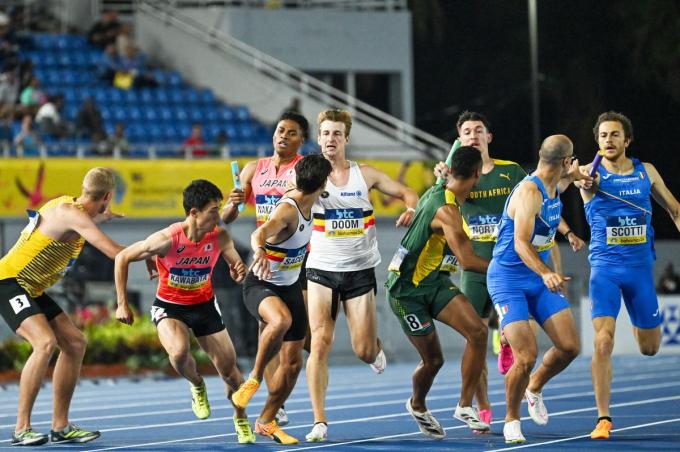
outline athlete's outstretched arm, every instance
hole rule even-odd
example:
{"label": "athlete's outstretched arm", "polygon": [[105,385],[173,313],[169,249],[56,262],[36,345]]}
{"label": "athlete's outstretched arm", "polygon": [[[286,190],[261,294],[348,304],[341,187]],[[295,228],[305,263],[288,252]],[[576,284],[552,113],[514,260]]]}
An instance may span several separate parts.
{"label": "athlete's outstretched arm", "polygon": [[532,244],[532,238],[534,231],[536,218],[540,213],[543,201],[541,193],[535,183],[528,182],[520,186],[513,195],[508,205],[508,214],[514,221],[514,244],[515,250],[524,263],[533,271],[542,277],[544,284],[553,292],[559,291],[563,286],[564,281],[570,279],[550,269],[542,260]]}
{"label": "athlete's outstretched arm", "polygon": [[159,231],[149,236],[146,240],[134,243],[120,252],[115,259],[114,276],[117,295],[117,302],[116,319],[121,322],[129,325],[133,323],[134,317],[128,305],[127,292],[127,287],[129,264],[133,262],[151,258],[157,256],[164,256],[168,251],[172,244],[172,239],[163,232]]}
{"label": "athlete's outstretched arm", "polygon": [[88,242],[108,257],[113,260],[116,256],[124,247],[114,241],[101,230],[89,215],[72,205],[67,204],[58,207],[56,220],[68,225],[70,229],[76,232]]}
{"label": "athlete's outstretched arm", "polygon": [[475,254],[470,241],[467,235],[464,231],[463,227],[461,214],[455,206],[447,204],[439,208],[436,213],[431,224],[431,229],[442,231],[449,247],[457,258],[462,268],[480,273],[486,273],[488,268],[489,261]]}
{"label": "athlete's outstretched arm", "polygon": [[218,237],[221,255],[229,266],[231,278],[237,283],[241,283],[246,275],[246,267],[236,249],[234,243],[229,234],[225,229],[220,228]]}
{"label": "athlete's outstretched arm", "polygon": [[558,183],[558,191],[561,193],[565,191],[572,182],[579,188],[582,187],[591,187],[593,183],[593,178],[589,174],[582,172],[578,159],[574,159],[571,164],[566,177],[562,178]]}
{"label": "athlete's outstretched arm", "polygon": [[228,201],[223,208],[220,214],[222,221],[226,224],[233,222],[239,216],[238,205],[246,202],[251,195],[252,191],[252,182],[257,164],[258,163],[254,161],[248,163],[241,171],[239,177],[242,185],[242,189],[233,188],[228,197]]}
{"label": "athlete's outstretched arm", "polygon": [[251,235],[251,246],[254,253],[253,261],[251,268],[256,276],[261,279],[267,279],[271,277],[271,271],[269,261],[266,256],[265,245],[267,239],[276,236],[282,231],[287,230],[295,230],[298,225],[297,209],[288,203],[281,203],[276,207],[267,221],[254,231]]}
{"label": "athlete's outstretched arm", "polygon": [[674,195],[670,192],[662,178],[654,166],[650,163],[645,162],[644,165],[647,172],[650,178],[651,186],[651,193],[655,201],[661,205],[668,213],[679,231],[680,231],[680,205]]}
{"label": "athlete's outstretched arm", "polygon": [[403,226],[408,227],[412,222],[418,200],[418,196],[415,191],[403,184],[390,178],[388,175],[369,165],[361,164],[361,170],[369,190],[374,188],[383,193],[397,198],[403,201],[407,210],[401,214],[396,223],[396,227]]}

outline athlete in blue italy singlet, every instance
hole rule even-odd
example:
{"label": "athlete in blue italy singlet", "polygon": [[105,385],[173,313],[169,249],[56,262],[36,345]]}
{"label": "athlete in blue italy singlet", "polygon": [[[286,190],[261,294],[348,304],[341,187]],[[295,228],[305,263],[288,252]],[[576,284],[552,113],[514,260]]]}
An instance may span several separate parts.
{"label": "athlete in blue italy singlet", "polygon": [[644,165],[637,159],[633,159],[633,173],[623,175],[612,173],[603,167],[599,168],[599,190],[585,206],[586,217],[591,229],[591,236],[589,260],[591,264],[590,293],[592,301],[591,318],[607,316],[617,318],[620,308],[622,295],[633,325],[639,328],[653,328],[661,323],[653,277],[653,264],[655,260],[654,233],[651,223],[651,182]]}
{"label": "athlete in blue italy singlet", "polygon": [[540,325],[552,315],[568,307],[568,303],[562,294],[551,292],[545,285],[541,277],[529,268],[522,260],[515,250],[514,243],[515,222],[507,213],[508,204],[514,193],[521,184],[534,182],[542,194],[543,200],[540,215],[536,218],[531,242],[542,260],[546,263],[550,257],[550,249],[554,246],[556,233],[560,220],[562,205],[559,195],[550,198],[541,180],[535,176],[527,176],[513,191],[506,202],[503,213],[497,241],[488,273],[487,280],[489,291],[500,319],[502,327],[515,321],[528,320],[530,313]]}
{"label": "athlete in blue italy singlet", "polygon": [[[668,188],[654,165],[627,157],[626,152],[634,138],[632,122],[619,112],[607,111],[598,117],[592,132],[602,155],[596,180],[590,187],[579,186],[592,233],[589,259],[591,264],[590,291],[594,344],[591,367],[594,392],[598,415],[596,427],[591,433],[591,439],[608,439],[613,426],[610,409],[612,370],[612,356],[617,319],[623,297],[633,328],[633,334],[641,353],[648,356],[656,355],[661,345],[661,325],[663,314],[660,310],[653,282],[653,265],[655,258],[651,220],[652,213],[650,195],[669,215],[680,232],[680,204]],[[582,173],[593,171],[589,165],[581,168]]]}

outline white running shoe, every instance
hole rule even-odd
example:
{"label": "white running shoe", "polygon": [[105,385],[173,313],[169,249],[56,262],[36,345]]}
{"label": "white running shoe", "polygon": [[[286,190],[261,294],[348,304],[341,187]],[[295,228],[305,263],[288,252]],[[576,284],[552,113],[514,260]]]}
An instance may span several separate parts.
{"label": "white running shoe", "polygon": [[541,425],[547,425],[549,418],[548,413],[543,401],[542,394],[540,393],[533,393],[526,388],[525,395],[527,402],[529,415],[536,424]]}
{"label": "white running shoe", "polygon": [[282,406],[277,412],[275,418],[279,426],[284,426],[290,423],[286,412],[284,408]]}
{"label": "white running shoe", "polygon": [[379,374],[383,373],[386,367],[387,363],[386,357],[382,349],[381,349],[377,356],[375,360],[370,366],[375,373]]}
{"label": "white running shoe", "polygon": [[467,424],[470,429],[475,430],[480,432],[484,432],[490,430],[490,425],[479,418],[479,415],[476,409],[470,406],[466,407],[462,407],[457,404],[453,417]]}
{"label": "white running shoe", "polygon": [[521,425],[519,420],[513,420],[504,424],[503,433],[505,440],[505,444],[511,444],[524,443],[526,440],[521,431]]}
{"label": "white running shoe", "polygon": [[328,428],[326,423],[320,422],[316,422],[311,431],[306,436],[306,440],[309,442],[325,442],[327,439],[327,432]]}
{"label": "white running shoe", "polygon": [[437,420],[429,410],[424,412],[418,412],[413,409],[411,405],[411,399],[409,398],[406,402],[406,410],[410,413],[417,423],[421,433],[433,439],[439,440],[443,439],[446,435],[445,431]]}

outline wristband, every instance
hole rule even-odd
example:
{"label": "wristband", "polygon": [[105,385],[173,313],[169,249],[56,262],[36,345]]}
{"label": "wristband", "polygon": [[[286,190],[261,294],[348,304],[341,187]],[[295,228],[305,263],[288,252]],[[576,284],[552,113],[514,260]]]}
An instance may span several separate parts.
{"label": "wristband", "polygon": [[569,234],[572,234],[573,232],[573,231],[569,229],[569,230],[564,233],[563,236],[566,238],[568,238]]}
{"label": "wristband", "polygon": [[409,211],[413,213],[415,213],[415,208],[411,207],[408,207],[406,210],[406,212],[410,212]]}

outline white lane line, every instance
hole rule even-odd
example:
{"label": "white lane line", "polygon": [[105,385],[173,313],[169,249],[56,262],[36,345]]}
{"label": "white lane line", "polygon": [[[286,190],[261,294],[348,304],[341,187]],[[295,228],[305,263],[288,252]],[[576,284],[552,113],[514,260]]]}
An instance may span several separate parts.
{"label": "white lane line", "polygon": [[[552,444],[560,443],[585,438],[590,438],[590,434],[558,439],[539,443],[525,444],[490,450],[489,452],[495,452],[542,446]],[[627,427],[611,430],[611,433],[648,427],[675,422],[680,422],[680,418],[674,418],[676,419],[671,419],[648,423],[629,426]],[[594,440],[592,444],[598,444],[598,440]]]}
{"label": "white lane line", "polygon": [[[421,435],[420,431],[410,433],[367,438],[344,442],[323,444],[305,447],[283,449],[276,452],[288,452],[312,449],[327,448],[353,444],[377,441],[401,437],[417,435]],[[680,400],[680,396],[666,397],[614,404],[609,408],[616,408],[641,405],[652,403]],[[577,409],[567,410],[549,414],[554,417],[565,415],[590,411],[596,411],[596,407],[589,407]],[[524,445],[500,449],[494,451],[506,450],[514,448],[530,447],[533,445]],[[675,420],[660,421],[656,423],[644,424],[647,425],[653,425],[666,422],[674,422]],[[584,435],[561,440],[580,439],[578,438],[589,437],[589,435]],[[445,427],[446,431],[466,426]],[[504,420],[498,420],[491,423],[494,424],[503,424]],[[525,416],[520,420],[529,420],[530,416]],[[535,446],[549,443],[538,443],[533,446]],[[554,442],[560,442],[560,440],[555,440]]]}
{"label": "white lane line", "polygon": [[[388,405],[401,404],[407,395],[411,393],[412,389],[410,386],[401,389],[376,393],[351,393],[328,397],[327,400],[336,400],[367,396],[405,394],[403,399],[391,399],[360,404],[356,403],[327,407],[325,411],[335,411],[355,408],[368,408]],[[111,419],[118,419],[186,413],[192,412],[189,408],[182,408],[171,410],[160,410],[84,417],[80,418],[74,418],[73,421],[78,423]],[[427,401],[444,400],[452,399],[451,390],[456,390],[458,387],[449,387],[442,383],[433,386]],[[618,393],[671,387],[680,385],[680,381],[671,383],[661,383],[616,389],[611,393]],[[566,399],[574,397],[585,397],[594,395],[593,391],[561,394],[544,398],[547,400],[553,400]],[[550,385],[550,390],[566,388],[575,388],[581,386],[592,386],[589,381],[584,380],[577,383],[557,383]],[[615,380],[617,384],[649,379],[649,374],[641,374]],[[167,425],[180,425],[214,422],[216,418],[199,421],[180,421]],[[225,404],[213,405],[212,411],[231,409],[231,405]],[[305,409],[287,410],[288,414],[305,413],[312,412],[311,407]],[[498,389],[487,392],[489,396],[506,394],[504,389]],[[32,422],[34,426],[51,424],[51,420]],[[664,374],[664,379],[680,376],[680,372]],[[258,408],[264,405],[264,401],[250,404],[251,408]],[[309,398],[291,399],[290,403],[298,401],[309,402]],[[152,428],[146,424],[129,428],[137,429]],[[14,427],[14,424],[0,425],[0,429]],[[432,395],[440,391],[446,391],[445,395]],[[124,430],[125,428],[114,429],[106,431]],[[156,404],[142,404],[139,406],[147,406]],[[85,409],[71,410],[72,411],[86,411]],[[114,405],[108,409],[114,409]]]}

